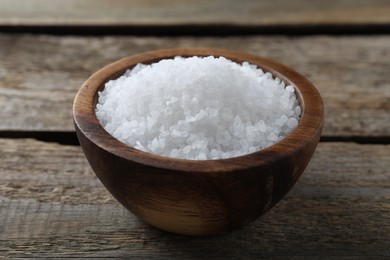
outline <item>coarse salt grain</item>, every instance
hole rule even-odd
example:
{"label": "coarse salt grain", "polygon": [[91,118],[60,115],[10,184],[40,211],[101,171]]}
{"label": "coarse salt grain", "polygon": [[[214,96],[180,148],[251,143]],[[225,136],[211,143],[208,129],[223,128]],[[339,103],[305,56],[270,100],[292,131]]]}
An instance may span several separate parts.
{"label": "coarse salt grain", "polygon": [[292,86],[286,86],[283,81],[247,62],[239,64],[222,57],[194,57],[187,58],[177,57],[173,59],[166,59],[150,65],[139,64],[117,79],[107,82],[103,91],[99,93],[99,99],[96,108],[96,115],[107,132],[125,144],[143,151],[169,157],[197,160],[230,158],[247,154],[266,148],[283,139],[298,125],[301,109]]}

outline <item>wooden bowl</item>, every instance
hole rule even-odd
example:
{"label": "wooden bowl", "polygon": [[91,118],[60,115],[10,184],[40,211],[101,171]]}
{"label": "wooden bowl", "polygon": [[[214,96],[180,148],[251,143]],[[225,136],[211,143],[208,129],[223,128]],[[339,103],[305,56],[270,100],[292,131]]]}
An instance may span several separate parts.
{"label": "wooden bowl", "polygon": [[[315,151],[322,131],[323,121],[323,104],[320,95],[309,81],[291,69],[270,60],[249,54],[225,50],[182,48],[153,51],[128,57],[115,62],[96,72],[82,85],[75,98],[73,109],[75,127],[80,143],[89,162],[97,176],[114,197],[136,216],[153,226],[171,232],[189,235],[207,235],[224,233],[238,228],[256,219],[276,204],[290,189],[301,175]],[[98,121],[94,111],[97,101],[97,92],[102,90],[107,81],[118,77],[128,69],[133,67],[138,63],[150,64],[166,58],[171,58],[178,55],[183,57],[196,56],[222,56],[239,63],[247,61],[273,74],[294,87],[302,109],[301,119],[296,129],[283,140],[263,150],[239,157],[217,160],[187,160],[164,157],[134,149],[119,141],[106,132]]]}

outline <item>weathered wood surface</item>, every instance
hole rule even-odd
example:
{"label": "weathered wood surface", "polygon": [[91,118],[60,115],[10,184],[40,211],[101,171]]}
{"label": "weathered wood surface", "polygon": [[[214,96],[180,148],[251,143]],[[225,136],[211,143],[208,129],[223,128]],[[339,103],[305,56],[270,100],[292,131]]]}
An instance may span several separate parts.
{"label": "weathered wood surface", "polygon": [[[241,230],[225,236],[201,238],[184,237],[163,232],[144,224],[116,202],[93,174],[79,147],[26,139],[0,139],[0,258],[8,259],[12,257],[50,258],[63,257],[89,258],[202,259],[212,258],[229,259],[290,258],[370,259],[390,257],[390,145],[362,145],[344,142],[320,143],[312,162],[291,192],[274,208],[259,220]],[[141,37],[121,36],[87,37],[10,34],[0,34],[0,136],[29,135],[35,131],[44,135],[50,131],[55,137],[42,138],[66,143],[64,132],[73,134],[72,101],[80,84],[93,72],[102,66],[121,57],[149,50],[176,47],[213,47],[245,51],[271,58],[294,68],[307,77],[318,87],[325,101],[326,117],[324,135],[328,137],[364,137],[389,141],[390,103],[390,39],[389,35],[284,37],[278,36],[213,37]],[[164,33],[164,27],[174,32],[190,34],[207,30],[206,35],[223,31],[227,33],[292,33],[301,27],[301,33],[336,32],[370,33],[379,28],[388,33],[390,22],[390,1],[382,0],[312,1],[308,0],[242,1],[173,0],[163,2],[155,0],[124,1],[84,0],[34,0],[26,1],[0,0],[0,30],[39,32],[60,29],[58,33],[95,33],[102,29],[101,35],[119,27],[122,33],[130,35],[135,32]]]}
{"label": "weathered wood surface", "polygon": [[73,99],[80,85],[97,69],[121,57],[154,49],[178,47],[204,47],[225,48],[249,52],[276,60],[293,68],[310,79],[320,91],[325,102],[326,118],[323,135],[328,136],[390,136],[390,79],[388,75],[390,68],[390,36],[352,37],[328,37],[324,36],[310,37],[231,37],[223,38],[203,37],[199,38],[187,37],[156,38],[151,37],[72,37],[17,35],[4,35],[0,36],[0,111],[0,131],[73,131],[72,114]]}
{"label": "weathered wood surface", "polygon": [[291,192],[274,208],[259,220],[246,227],[231,234],[217,237],[195,238],[174,235],[160,231],[144,224],[129,213],[112,198],[91,171],[78,146],[67,146],[28,139],[13,140],[0,138],[0,255],[6,258],[15,257],[79,257],[131,257],[152,259],[171,258],[175,259],[219,257],[225,259],[255,259],[262,257],[321,257],[343,256],[352,259],[390,256],[390,159],[390,145],[360,145],[352,143],[320,143],[316,153],[306,171]]}
{"label": "weathered wood surface", "polygon": [[166,1],[150,0],[127,1],[115,0],[108,1],[100,0],[85,0],[81,1],[73,0],[32,0],[26,1],[0,0],[0,25],[22,26],[29,25],[73,25],[77,26],[84,25],[128,25],[132,26],[147,25],[159,26],[170,25],[245,25],[250,26],[295,25],[315,25],[374,24],[390,24],[390,2],[386,0],[357,0],[341,1],[335,0],[321,1],[299,0],[294,1],[282,0],[266,1],[246,0],[242,1],[228,0],[216,0],[212,1],[198,0],[183,1],[177,0]]}

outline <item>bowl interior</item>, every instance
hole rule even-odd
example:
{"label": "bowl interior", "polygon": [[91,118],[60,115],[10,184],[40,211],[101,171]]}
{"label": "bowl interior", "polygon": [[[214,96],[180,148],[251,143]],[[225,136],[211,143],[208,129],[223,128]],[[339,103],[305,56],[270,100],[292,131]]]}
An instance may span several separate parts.
{"label": "bowl interior", "polygon": [[[276,160],[282,156],[287,156],[292,154],[310,140],[317,137],[322,128],[323,122],[323,105],[321,97],[313,85],[305,78],[291,69],[276,62],[254,55],[232,51],[206,48],[194,49],[184,49],[171,49],[149,52],[124,58],[103,68],[91,76],[80,89],[75,99],[74,107],[75,123],[84,134],[88,138],[94,143],[112,153],[125,159],[156,167],[177,170],[189,169],[199,172],[212,172],[229,171],[258,166]],[[139,63],[150,64],[163,59],[172,58],[176,56],[188,57],[195,56],[222,56],[235,62],[240,63],[246,61],[257,66],[263,70],[282,80],[287,84],[293,86],[302,110],[301,116],[298,126],[285,138],[272,146],[256,152],[238,157],[215,160],[189,160],[165,157],[141,151],[128,146],[113,137],[103,129],[95,114],[95,109],[98,98],[98,92],[103,90],[105,83],[120,76],[126,71]],[[86,116],[89,120],[84,120]]]}

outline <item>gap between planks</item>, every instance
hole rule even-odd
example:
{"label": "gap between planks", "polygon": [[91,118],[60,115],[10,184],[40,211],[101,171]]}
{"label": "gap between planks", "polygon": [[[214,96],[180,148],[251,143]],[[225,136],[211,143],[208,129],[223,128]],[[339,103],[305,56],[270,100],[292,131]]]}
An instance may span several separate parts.
{"label": "gap between planks", "polygon": [[252,36],[257,35],[280,36],[287,36],[294,37],[322,35],[332,36],[377,35],[385,35],[390,34],[390,24],[338,24],[332,25],[328,24],[314,25],[291,25],[287,24],[275,25],[236,25],[228,24],[206,25],[193,25],[189,24],[177,25],[112,25],[110,26],[102,24],[103,25],[85,26],[53,25],[38,25],[8,26],[0,25],[0,33],[15,33],[18,34],[22,33],[35,34],[60,35],[64,36],[69,35],[94,36],[120,35],[145,36],[211,36],[217,37],[232,36]]}
{"label": "gap between planks", "polygon": [[[78,146],[80,145],[75,132],[67,131],[0,131],[0,138],[17,139],[34,139],[38,141],[48,142],[61,144],[66,145]],[[323,143],[338,142],[344,142],[362,144],[374,144],[385,145],[390,144],[390,136],[348,136],[350,137],[342,136],[331,136],[323,135],[319,141]]]}

